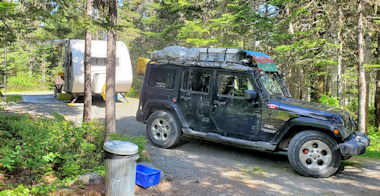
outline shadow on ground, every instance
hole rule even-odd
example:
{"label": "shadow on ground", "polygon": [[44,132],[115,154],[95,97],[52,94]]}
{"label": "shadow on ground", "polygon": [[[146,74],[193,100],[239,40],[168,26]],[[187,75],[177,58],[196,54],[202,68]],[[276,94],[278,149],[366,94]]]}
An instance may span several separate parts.
{"label": "shadow on ground", "polygon": [[[339,194],[360,195],[377,195],[380,191],[380,163],[369,160],[363,160],[363,158],[353,158],[347,161],[343,161],[339,172],[330,178],[314,178],[301,176],[293,169],[288,160],[286,154],[282,154],[250,150],[184,136],[179,145],[171,149],[162,149],[154,147],[150,142],[147,142],[151,162],[165,173],[171,181],[151,188],[152,192],[164,195],[218,195],[222,194],[233,195],[245,195],[249,194],[260,195],[279,195],[304,194],[311,195],[330,194],[335,195]],[[143,135],[146,137],[145,127],[142,123],[134,122],[141,125],[136,129],[127,129],[121,132],[134,136]],[[135,121],[135,117],[127,117],[119,120],[119,122],[129,122],[130,125]]]}

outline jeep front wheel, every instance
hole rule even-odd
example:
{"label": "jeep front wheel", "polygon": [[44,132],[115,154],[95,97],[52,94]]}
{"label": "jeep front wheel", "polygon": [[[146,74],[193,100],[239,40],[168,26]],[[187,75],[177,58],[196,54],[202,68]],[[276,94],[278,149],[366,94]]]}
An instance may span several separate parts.
{"label": "jeep front wheel", "polygon": [[334,174],[338,169],[340,165],[341,156],[337,142],[331,137],[325,133],[317,131],[302,131],[293,137],[289,145],[288,152],[288,157],[289,161],[294,168],[299,173],[304,176],[321,177],[328,177]]}
{"label": "jeep front wheel", "polygon": [[159,147],[162,148],[170,148],[176,145],[179,141],[182,133],[179,126],[177,121],[170,111],[156,111],[150,115],[147,121],[147,134],[149,139],[154,145]]}

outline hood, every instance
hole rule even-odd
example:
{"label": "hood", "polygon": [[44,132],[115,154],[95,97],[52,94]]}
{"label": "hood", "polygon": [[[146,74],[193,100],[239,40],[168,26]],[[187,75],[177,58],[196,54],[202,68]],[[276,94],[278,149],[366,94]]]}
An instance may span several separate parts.
{"label": "hood", "polygon": [[278,102],[279,109],[287,110],[291,110],[296,113],[301,112],[301,115],[306,115],[309,113],[314,115],[323,116],[342,115],[340,114],[345,113],[348,111],[319,103],[313,102],[309,102],[297,99],[291,98],[280,98],[282,99],[273,100],[273,102]]}
{"label": "hood", "polygon": [[273,104],[277,105],[277,109],[298,115],[323,120],[328,120],[333,122],[331,123],[336,123],[343,124],[344,127],[349,130],[353,130],[354,126],[353,119],[347,111],[342,109],[336,108],[319,103],[303,101],[298,99],[288,98],[280,98],[278,99],[270,100],[269,104]]}

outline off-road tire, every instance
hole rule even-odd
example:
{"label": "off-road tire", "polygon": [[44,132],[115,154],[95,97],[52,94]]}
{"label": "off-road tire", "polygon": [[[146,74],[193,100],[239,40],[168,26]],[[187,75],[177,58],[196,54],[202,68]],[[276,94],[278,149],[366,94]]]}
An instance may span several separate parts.
{"label": "off-road tire", "polygon": [[319,131],[307,130],[308,131],[303,131],[295,135],[290,142],[288,149],[288,157],[289,161],[294,168],[297,172],[304,176],[317,177],[329,177],[335,173],[339,168],[341,160],[341,156],[338,144],[333,138],[325,133]]}
{"label": "off-road tire", "polygon": [[176,119],[171,112],[167,111],[156,111],[150,115],[147,121],[147,134],[150,141],[156,146],[162,148],[171,148],[175,146],[180,140],[182,133],[179,124]]}

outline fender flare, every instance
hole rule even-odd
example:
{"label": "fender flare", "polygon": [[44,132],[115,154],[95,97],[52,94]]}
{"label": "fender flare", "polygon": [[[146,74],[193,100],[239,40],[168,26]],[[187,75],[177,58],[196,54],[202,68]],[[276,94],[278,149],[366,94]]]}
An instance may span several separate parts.
{"label": "fender flare", "polygon": [[189,126],[187,122],[181,112],[180,109],[176,103],[170,101],[164,100],[149,100],[145,105],[143,108],[145,109],[143,110],[144,116],[144,121],[146,121],[149,117],[152,112],[159,110],[167,110],[171,112],[172,112],[175,117],[179,122],[181,127],[184,128],[189,128]]}
{"label": "fender flare", "polygon": [[[313,118],[305,117],[297,117],[289,120],[283,125],[277,134],[272,140],[271,143],[274,144],[278,144],[291,129],[296,126],[308,127],[312,129],[323,130],[327,130],[331,132],[329,133],[333,133],[335,126],[330,122],[325,120],[321,120]],[[339,134],[334,137],[338,137],[341,135]]]}

